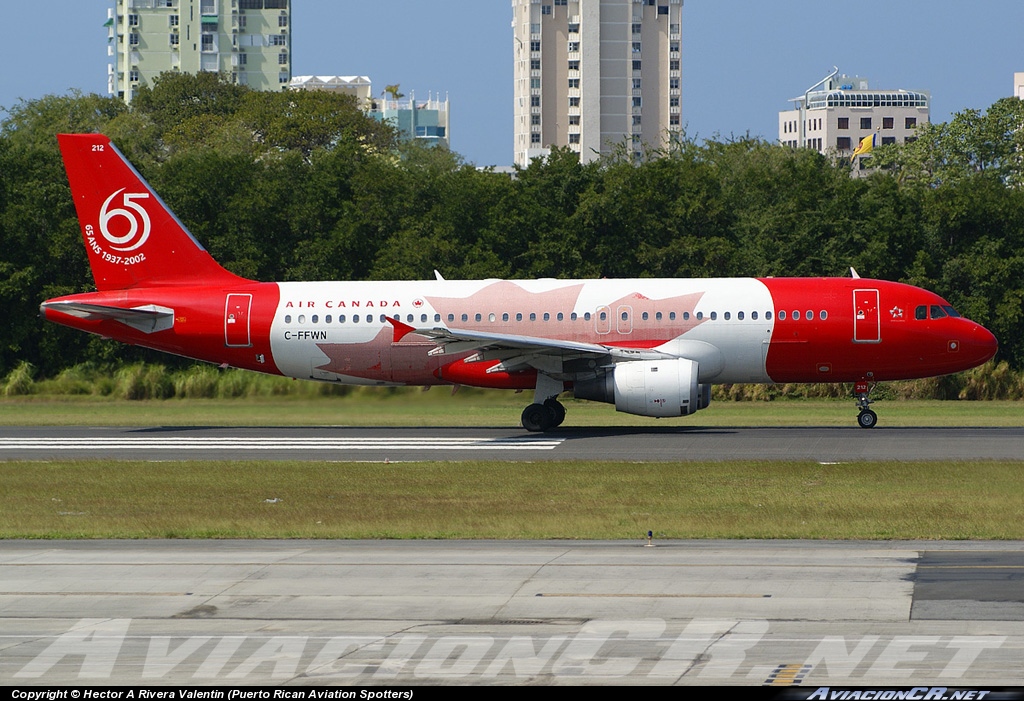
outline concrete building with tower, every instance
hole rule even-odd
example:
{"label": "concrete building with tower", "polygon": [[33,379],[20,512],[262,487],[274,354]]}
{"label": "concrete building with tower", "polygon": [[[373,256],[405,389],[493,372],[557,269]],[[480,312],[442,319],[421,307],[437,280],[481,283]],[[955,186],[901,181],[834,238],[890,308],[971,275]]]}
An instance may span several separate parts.
{"label": "concrete building with tower", "polygon": [[849,157],[865,137],[874,135],[876,145],[902,143],[914,139],[917,126],[930,122],[930,96],[928,92],[905,90],[879,90],[870,88],[866,78],[840,75],[837,69],[823,79],[806,90],[803,95],[789,100],[795,104],[795,109],[778,112],[778,139],[781,144],[797,148],[810,148],[818,151],[843,157]]}
{"label": "concrete building with tower", "polygon": [[683,0],[512,0],[514,75],[514,162],[521,166],[550,152],[551,147],[568,147],[579,154],[585,163],[624,145],[633,156],[640,157],[647,148],[661,148],[681,129],[681,16]]}
{"label": "concrete building with tower", "polygon": [[279,90],[287,88],[292,76],[290,0],[115,0],[115,6],[108,9],[108,54],[113,60],[108,66],[108,92],[129,103],[141,85],[152,86],[155,78],[165,71],[178,71],[187,73],[212,72],[226,75],[234,82],[258,90]]}

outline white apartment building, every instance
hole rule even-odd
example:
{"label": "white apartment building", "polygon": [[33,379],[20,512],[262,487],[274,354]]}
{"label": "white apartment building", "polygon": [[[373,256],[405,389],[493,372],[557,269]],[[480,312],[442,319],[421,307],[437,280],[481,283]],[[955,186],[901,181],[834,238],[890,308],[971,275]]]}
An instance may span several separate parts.
{"label": "white apartment building", "polygon": [[681,131],[681,15],[683,0],[512,0],[513,16],[514,88],[514,162],[525,167],[534,158],[548,154],[553,146],[568,147],[580,154],[581,162],[588,162],[626,142],[635,156],[640,156],[644,145],[657,148],[666,144],[672,133]]}
{"label": "white apartment building", "polygon": [[361,108],[367,108],[373,102],[372,81],[368,76],[295,76],[290,79],[289,88],[293,90],[317,90],[354,96]]}
{"label": "white apartment building", "polygon": [[190,73],[213,72],[228,75],[234,81],[257,90],[278,90],[287,88],[291,77],[291,55],[290,0],[115,0],[115,6],[108,9],[108,55],[114,60],[108,67],[108,92],[130,102],[140,86],[146,84],[152,86],[154,78],[164,71],[178,71]]}
{"label": "white apartment building", "polygon": [[875,134],[877,145],[906,142],[914,139],[917,126],[930,122],[930,96],[928,92],[901,90],[870,90],[867,78],[842,75],[835,71],[808,89],[802,96],[792,99],[797,108],[779,113],[778,138],[781,144],[797,148],[811,148],[820,152],[849,157],[865,137]]}

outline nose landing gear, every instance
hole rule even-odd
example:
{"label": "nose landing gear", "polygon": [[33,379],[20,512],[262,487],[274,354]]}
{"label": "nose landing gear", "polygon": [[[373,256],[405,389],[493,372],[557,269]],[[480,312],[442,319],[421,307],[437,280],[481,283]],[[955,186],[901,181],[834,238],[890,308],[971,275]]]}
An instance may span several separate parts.
{"label": "nose landing gear", "polygon": [[867,381],[859,381],[855,383],[854,393],[857,399],[857,406],[859,410],[857,421],[858,425],[862,428],[872,428],[876,426],[878,418],[876,413],[872,410],[868,408],[872,401],[869,397],[871,392],[878,383],[870,383]]}

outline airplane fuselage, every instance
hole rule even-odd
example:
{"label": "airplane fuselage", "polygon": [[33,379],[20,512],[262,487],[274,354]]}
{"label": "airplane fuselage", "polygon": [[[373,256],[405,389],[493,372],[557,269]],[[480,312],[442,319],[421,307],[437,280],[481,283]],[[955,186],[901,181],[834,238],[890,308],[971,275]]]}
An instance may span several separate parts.
{"label": "airplane fuselage", "polygon": [[47,311],[48,319],[112,338],[214,363],[298,378],[372,385],[424,385],[452,383],[502,388],[532,389],[535,373],[486,373],[494,361],[463,362],[470,352],[430,355],[438,346],[414,332],[396,341],[391,318],[415,328],[444,328],[581,342],[697,360],[700,383],[885,381],[946,374],[972,367],[992,355],[992,335],[975,323],[948,313],[949,304],[933,293],[905,284],[858,278],[537,280],[246,283],[218,290],[201,287],[145,288],[77,295],[56,299],[136,307],[155,305],[173,310],[172,328],[148,333],[112,320],[89,320]]}

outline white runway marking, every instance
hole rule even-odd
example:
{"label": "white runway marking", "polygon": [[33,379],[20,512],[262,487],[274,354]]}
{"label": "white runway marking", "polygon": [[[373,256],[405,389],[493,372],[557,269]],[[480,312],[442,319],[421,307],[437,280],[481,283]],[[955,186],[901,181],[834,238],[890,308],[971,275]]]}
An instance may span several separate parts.
{"label": "white runway marking", "polygon": [[145,437],[17,438],[0,438],[0,450],[108,450],[151,449],[211,451],[217,450],[250,451],[279,450],[320,450],[324,451],[353,450],[406,450],[411,451],[434,450],[499,450],[512,451],[535,450],[553,450],[566,439],[541,437],[491,438],[392,437],[388,438],[358,437],[335,438],[197,437],[164,437],[149,436]]}

